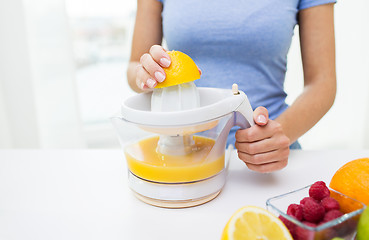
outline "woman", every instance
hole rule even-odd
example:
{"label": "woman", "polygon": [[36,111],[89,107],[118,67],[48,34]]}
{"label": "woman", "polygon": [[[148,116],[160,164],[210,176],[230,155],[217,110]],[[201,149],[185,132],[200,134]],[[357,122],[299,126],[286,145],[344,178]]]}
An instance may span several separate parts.
{"label": "woman", "polygon": [[[272,172],[283,168],[288,164],[289,148],[301,148],[297,140],[320,120],[333,104],[336,92],[335,50],[333,7],[335,0],[262,0],[258,1],[240,0],[227,1],[169,0],[138,0],[136,21],[133,40],[131,57],[127,75],[131,88],[137,92],[151,90],[159,82],[165,81],[164,68],[170,66],[170,58],[161,45],[164,36],[170,50],[180,50],[191,56],[203,72],[201,80],[195,82],[197,86],[228,88],[235,82],[247,94],[252,106],[257,107],[254,111],[254,120],[256,125],[248,129],[238,130],[234,136],[239,158],[245,162],[249,169],[261,172]],[[300,44],[304,75],[304,90],[290,107],[285,102],[286,94],[282,87],[285,79],[287,54],[290,46],[295,24],[299,25]]]}

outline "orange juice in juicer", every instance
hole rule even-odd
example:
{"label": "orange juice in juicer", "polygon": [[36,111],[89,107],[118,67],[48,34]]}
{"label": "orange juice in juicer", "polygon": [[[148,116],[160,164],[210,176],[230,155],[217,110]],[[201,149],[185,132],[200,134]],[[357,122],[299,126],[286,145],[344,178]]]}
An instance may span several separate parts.
{"label": "orange juice in juicer", "polygon": [[[195,206],[212,200],[219,194],[225,183],[230,152],[226,150],[227,137],[231,128],[236,125],[242,128],[247,128],[253,125],[253,111],[245,93],[238,90],[238,86],[234,84],[231,89],[203,88],[197,88],[193,82],[186,82],[178,85],[155,89],[151,92],[138,94],[127,99],[123,102],[120,115],[112,118],[112,122],[124,147],[124,152],[128,168],[128,178],[129,186],[137,198],[151,205],[170,208],[178,208]],[[141,134],[137,134],[138,140],[134,140],[127,144],[122,141],[128,128],[136,125]]]}

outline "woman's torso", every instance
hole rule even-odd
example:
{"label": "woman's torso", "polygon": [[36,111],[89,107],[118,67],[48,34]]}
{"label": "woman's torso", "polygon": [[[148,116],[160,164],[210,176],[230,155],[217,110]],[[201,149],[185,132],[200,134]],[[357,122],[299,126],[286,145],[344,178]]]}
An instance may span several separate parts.
{"label": "woman's torso", "polygon": [[245,0],[222,1],[206,0],[199,1],[195,0],[164,0],[162,16],[164,37],[170,50],[177,50],[182,51],[191,56],[202,71],[201,79],[196,81],[196,86],[202,86],[224,88],[230,88],[233,83],[237,83],[241,89],[247,94],[253,108],[263,106],[267,108],[271,118],[275,118],[287,108],[285,101],[286,95],[283,88],[287,61],[287,55],[292,39],[294,28],[297,22],[298,0],[261,0],[257,1]]}

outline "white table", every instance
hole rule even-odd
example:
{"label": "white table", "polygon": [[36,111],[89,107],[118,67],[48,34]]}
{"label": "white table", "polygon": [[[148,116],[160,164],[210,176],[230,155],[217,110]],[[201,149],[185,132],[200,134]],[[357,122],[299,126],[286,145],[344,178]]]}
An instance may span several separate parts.
{"label": "white table", "polygon": [[278,172],[270,174],[262,174],[251,172],[235,155],[231,161],[227,183],[219,196],[211,202],[196,207],[184,209],[167,209],[155,207],[145,204],[135,198],[127,187],[127,171],[122,151],[118,150],[0,150],[0,240],[32,240],[67,239],[142,240],[151,239],[155,240],[184,239],[219,239],[223,228],[230,216],[239,208],[246,205],[256,205],[265,207],[266,198],[305,186],[317,180],[329,181],[335,171],[347,161],[361,157],[369,157],[369,150],[345,151],[292,151],[288,167]]}

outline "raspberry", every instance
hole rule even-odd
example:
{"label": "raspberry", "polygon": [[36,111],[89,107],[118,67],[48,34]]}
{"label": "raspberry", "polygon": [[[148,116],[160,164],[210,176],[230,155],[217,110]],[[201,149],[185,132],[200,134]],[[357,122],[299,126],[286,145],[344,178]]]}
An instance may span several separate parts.
{"label": "raspberry", "polygon": [[306,201],[313,201],[317,203],[319,202],[314,199],[315,198],[310,197],[307,197],[303,198],[300,202],[301,206],[303,206],[304,205]]}
{"label": "raspberry", "polygon": [[330,192],[328,188],[324,182],[322,181],[317,181],[310,187],[309,192],[309,196],[313,198],[318,201],[320,201],[325,198],[330,196]]}
{"label": "raspberry", "polygon": [[332,220],[342,216],[343,214],[343,213],[336,209],[332,210],[331,210],[326,213],[323,220],[324,223]]}
{"label": "raspberry", "polygon": [[293,237],[295,235],[295,231],[296,225],[287,219],[280,215],[279,218],[284,224],[287,228]]}
{"label": "raspberry", "polygon": [[340,206],[336,199],[329,197],[324,198],[321,202],[321,205],[324,207],[326,212],[330,211],[331,210],[335,210],[333,209],[339,210],[340,208]]}
{"label": "raspberry", "polygon": [[343,240],[340,238],[334,238],[340,235],[336,230],[336,228],[328,228],[321,232],[323,233],[322,239],[339,240]]}
{"label": "raspberry", "polygon": [[297,204],[292,204],[290,205],[289,205],[287,210],[287,214],[294,217],[298,220],[300,221],[303,220],[303,215],[302,206]]}
{"label": "raspberry", "polygon": [[[313,240],[314,238],[314,231],[313,231],[300,227],[297,226],[295,230],[295,240]],[[306,225],[311,227],[315,227],[317,226],[313,223],[307,222],[302,222]]]}
{"label": "raspberry", "polygon": [[303,216],[305,220],[312,223],[316,223],[320,221],[324,218],[325,212],[325,211],[324,207],[315,201],[309,200],[308,199],[302,207],[303,209]]}

